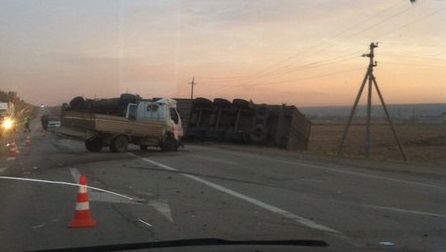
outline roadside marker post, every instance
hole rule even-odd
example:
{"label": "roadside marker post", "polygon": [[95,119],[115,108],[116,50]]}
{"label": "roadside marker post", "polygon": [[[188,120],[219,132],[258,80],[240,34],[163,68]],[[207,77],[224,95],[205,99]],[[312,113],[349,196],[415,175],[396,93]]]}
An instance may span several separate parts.
{"label": "roadside marker post", "polygon": [[27,135],[25,143],[25,146],[30,146],[31,144],[31,139],[29,135]]}
{"label": "roadside marker post", "polygon": [[10,145],[10,152],[9,159],[15,159],[18,155],[19,153],[16,146],[15,141],[13,138],[10,142],[9,147]]}

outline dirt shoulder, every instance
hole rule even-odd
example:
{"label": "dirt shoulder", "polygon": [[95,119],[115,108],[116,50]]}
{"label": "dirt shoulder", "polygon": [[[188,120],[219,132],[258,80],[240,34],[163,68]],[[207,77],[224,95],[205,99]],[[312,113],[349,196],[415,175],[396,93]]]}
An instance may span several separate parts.
{"label": "dirt shoulder", "polygon": [[371,146],[369,150],[369,157],[365,159],[365,124],[351,124],[339,156],[338,149],[345,127],[344,123],[313,123],[307,151],[298,151],[258,146],[215,143],[200,143],[200,145],[212,145],[219,148],[257,154],[261,155],[282,157],[293,159],[305,160],[309,162],[327,162],[341,165],[345,165],[372,170],[380,170],[390,172],[399,172],[431,176],[446,176],[446,124],[429,125],[423,124],[395,124],[395,130],[402,146],[407,160],[404,160],[395,138],[390,127],[386,122],[371,125]]}
{"label": "dirt shoulder", "polygon": [[346,166],[364,169],[382,171],[394,173],[399,173],[414,174],[429,177],[444,177],[446,180],[446,166],[442,164],[437,164],[437,162],[426,162],[413,160],[404,161],[401,159],[387,159],[372,157],[368,158],[356,156],[337,156],[333,154],[324,154],[308,151],[304,152],[292,151],[270,147],[228,144],[224,143],[200,143],[199,145],[205,145],[226,150],[238,151],[272,157],[279,157],[294,160],[305,161],[311,163],[328,163],[342,166]]}

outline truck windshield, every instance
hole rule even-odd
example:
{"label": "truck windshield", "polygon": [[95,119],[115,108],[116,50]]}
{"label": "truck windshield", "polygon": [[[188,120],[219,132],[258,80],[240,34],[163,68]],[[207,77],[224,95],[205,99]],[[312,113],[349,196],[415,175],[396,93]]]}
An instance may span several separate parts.
{"label": "truck windshield", "polygon": [[164,121],[166,117],[166,106],[165,108],[164,104],[159,104],[151,103],[147,105],[147,108],[145,113],[143,117],[146,119],[150,119],[155,120]]}

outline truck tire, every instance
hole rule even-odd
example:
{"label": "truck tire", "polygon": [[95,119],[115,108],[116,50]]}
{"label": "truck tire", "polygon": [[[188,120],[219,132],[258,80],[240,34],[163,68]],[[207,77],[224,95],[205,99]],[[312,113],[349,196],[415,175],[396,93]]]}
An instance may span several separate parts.
{"label": "truck tire", "polygon": [[262,125],[258,124],[260,125],[256,125],[251,131],[250,134],[250,138],[253,142],[263,144],[268,136],[268,131],[266,127]]}
{"label": "truck tire", "polygon": [[69,104],[70,104],[71,109],[76,111],[77,110],[87,109],[87,104],[85,100],[82,96],[77,96],[71,100]]}
{"label": "truck tire", "polygon": [[213,102],[213,105],[216,107],[226,108],[231,107],[231,102],[225,99],[221,98],[215,98]]}
{"label": "truck tire", "polygon": [[163,142],[160,147],[162,152],[168,152],[177,151],[179,146],[179,142],[175,139],[172,132],[168,132],[165,136]]}
{"label": "truck tire", "polygon": [[212,107],[212,101],[209,100],[205,98],[199,97],[197,98],[195,98],[193,102],[193,107]]}
{"label": "truck tire", "polygon": [[128,140],[126,136],[122,135],[119,135],[114,138],[113,138],[110,146],[110,150],[117,153],[126,152],[128,147]]}
{"label": "truck tire", "polygon": [[138,96],[133,94],[127,93],[123,93],[121,94],[119,99],[121,104],[136,103],[138,100]]}
{"label": "truck tire", "polygon": [[142,145],[144,144],[140,145],[140,150],[143,151],[147,151],[148,147],[148,145]]}
{"label": "truck tire", "polygon": [[267,119],[269,112],[269,111],[268,107],[264,104],[263,104],[259,106],[258,106],[255,111],[255,116],[257,120],[263,120]]}
{"label": "truck tire", "polygon": [[96,138],[93,139],[85,142],[85,146],[88,151],[93,152],[99,152],[101,151],[103,147],[103,143],[101,138],[96,137]]}
{"label": "truck tire", "polygon": [[250,104],[249,101],[241,99],[234,99],[232,102],[233,106],[239,108],[249,108]]}

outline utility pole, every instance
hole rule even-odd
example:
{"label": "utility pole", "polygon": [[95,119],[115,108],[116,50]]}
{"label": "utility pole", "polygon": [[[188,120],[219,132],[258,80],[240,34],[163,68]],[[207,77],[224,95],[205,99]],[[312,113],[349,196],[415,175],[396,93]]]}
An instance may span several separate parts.
{"label": "utility pole", "polygon": [[379,88],[373,73],[373,68],[377,66],[377,64],[374,60],[374,49],[378,47],[378,43],[370,43],[370,53],[361,55],[363,57],[367,57],[370,59],[368,68],[360,88],[349,116],[348,122],[345,128],[340,144],[339,143],[337,154],[339,155],[342,147],[344,143],[350,125],[353,117],[355,113],[357,105],[359,101],[365,86],[368,82],[367,108],[366,129],[365,143],[364,145],[365,151],[365,155],[368,159],[369,155],[369,149],[371,145],[370,136],[371,113],[372,91],[372,86],[374,86],[376,90],[379,97],[387,118],[392,131],[400,150],[402,156],[405,161],[407,160],[406,156],[401,144],[397,135],[390,117],[382,95]]}
{"label": "utility pole", "polygon": [[194,81],[194,77],[193,77],[191,82],[189,83],[191,86],[191,100],[193,100],[194,94],[194,85],[198,84]]}

